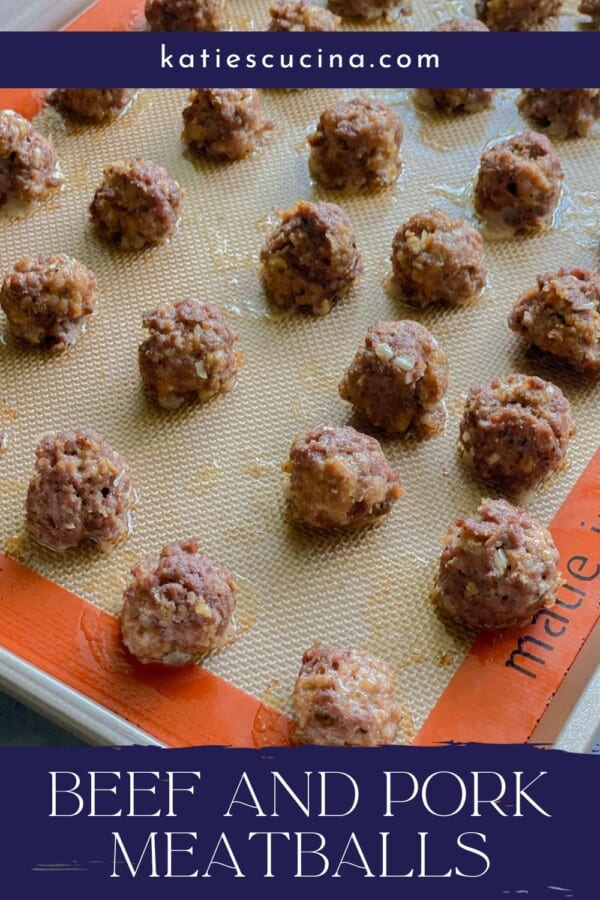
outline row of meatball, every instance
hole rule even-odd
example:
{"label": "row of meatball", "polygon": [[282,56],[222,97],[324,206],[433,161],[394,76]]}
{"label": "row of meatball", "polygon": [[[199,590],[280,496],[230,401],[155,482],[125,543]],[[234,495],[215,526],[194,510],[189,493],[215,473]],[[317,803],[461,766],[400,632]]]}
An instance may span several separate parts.
{"label": "row of meatball", "polygon": [[[383,19],[392,22],[403,16],[412,14],[412,0],[327,0],[328,11],[307,0],[277,0],[269,9],[271,18],[267,26],[269,31],[332,31],[337,29],[341,21],[340,17],[368,21]],[[210,31],[223,30],[227,27],[226,0],[147,0],[145,7],[146,20],[152,31]],[[530,30],[560,13],[563,0],[477,0],[475,7],[477,23],[493,30]],[[600,0],[580,0],[578,8],[581,13],[590,16],[594,24],[600,24]]]}

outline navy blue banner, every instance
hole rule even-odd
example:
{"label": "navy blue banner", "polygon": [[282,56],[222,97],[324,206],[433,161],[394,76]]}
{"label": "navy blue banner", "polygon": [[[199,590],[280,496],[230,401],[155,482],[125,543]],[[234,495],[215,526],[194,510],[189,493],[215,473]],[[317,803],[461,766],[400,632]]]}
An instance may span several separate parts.
{"label": "navy blue banner", "polygon": [[0,845],[3,896],[81,898],[154,898],[175,890],[178,898],[249,897],[354,897],[359,890],[371,897],[490,899],[513,897],[591,900],[598,896],[597,807],[600,759],[525,746],[472,745],[429,748],[231,750],[213,747],[179,750],[145,748],[3,748],[0,752],[3,839]]}
{"label": "navy blue banner", "polygon": [[592,32],[548,33],[449,33],[415,32],[273,33],[259,32],[175,33],[0,33],[0,87],[8,87],[203,87],[465,87],[588,87],[598,85],[600,34]]}

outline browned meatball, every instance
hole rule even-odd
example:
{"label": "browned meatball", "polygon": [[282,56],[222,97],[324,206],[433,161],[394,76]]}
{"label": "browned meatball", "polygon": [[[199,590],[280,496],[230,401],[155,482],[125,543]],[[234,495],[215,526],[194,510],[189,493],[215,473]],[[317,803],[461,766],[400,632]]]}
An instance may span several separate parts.
{"label": "browned meatball", "polygon": [[234,385],[240,357],[235,353],[234,346],[237,336],[227,324],[220,310],[214,304],[192,299],[185,299],[159,308],[143,316],[143,325],[150,335],[139,347],[138,361],[142,379],[160,406],[166,409],[177,409],[187,401],[205,402],[219,393],[227,392]]}
{"label": "browned meatball", "polygon": [[310,146],[309,169],[312,176],[323,186],[330,189],[351,189],[356,190],[385,187],[395,182],[401,170],[399,150],[403,134],[403,125],[397,113],[387,104],[374,100],[355,98],[351,100],[337,102],[322,113],[316,131],[308,140]]}
{"label": "browned meatball", "polygon": [[27,257],[16,263],[12,271],[6,276],[0,292],[0,304],[7,317],[10,329],[14,335],[32,345],[62,349],[76,341],[87,317],[94,311],[96,304],[97,282],[93,273],[74,258],[64,255],[40,255],[33,257]]}
{"label": "browned meatball", "polygon": [[544,22],[549,18],[559,13],[563,0],[477,0],[475,7],[476,15],[493,31],[505,30],[528,30]]}
{"label": "browned meatball", "polygon": [[557,566],[559,555],[550,532],[523,508],[514,506],[504,500],[484,499],[472,517],[457,517],[445,539],[445,547],[441,555],[439,577],[435,598],[442,610],[469,627],[480,629],[495,629],[528,624],[535,612],[554,605],[561,580]]}
{"label": "browned meatball", "polygon": [[132,569],[133,581],[126,589],[120,618],[122,638],[129,651],[144,663],[161,663],[169,665],[182,665],[192,662],[201,662],[210,653],[223,647],[230,639],[236,599],[236,584],[230,572],[224,567],[199,554],[196,539],[166,545],[158,557],[149,555],[139,561]]}
{"label": "browned meatball", "polygon": [[349,290],[356,278],[363,270],[362,261],[351,224],[344,211],[334,203],[299,201],[296,206],[285,211],[281,223],[268,237],[260,253],[262,281],[269,298],[283,310],[295,307],[306,308],[319,315],[327,314],[336,300]]}
{"label": "browned meatball", "polygon": [[412,13],[412,0],[328,0],[327,5],[331,11],[345,18],[358,18],[368,20],[373,20],[384,17],[389,21],[394,21],[402,15],[407,16]]}
{"label": "browned meatball", "polygon": [[367,332],[363,346],[359,348],[350,367],[339,385],[340,396],[351,403],[356,411],[374,425],[392,433],[403,434],[410,430],[420,440],[443,432],[446,415],[443,400],[448,385],[448,363],[446,355],[432,334],[424,326],[409,320],[393,322],[384,322],[371,326]]}
{"label": "browned meatball", "polygon": [[146,0],[145,15],[149,26],[152,31],[216,31],[225,29],[225,0]]}
{"label": "browned meatball", "polygon": [[600,88],[560,89],[531,88],[522,90],[517,105],[520,112],[523,116],[532,120],[538,127],[547,129],[547,133],[562,137],[585,136],[593,125],[596,119],[600,118]]}
{"label": "browned meatball", "polygon": [[386,664],[369,654],[338,646],[326,646],[316,643],[303,654],[301,667],[294,687],[293,704],[295,719],[293,734],[296,743],[335,746],[373,746],[390,743],[394,740],[401,717],[392,673]]}
{"label": "browned meatball", "polygon": [[64,88],[53,91],[50,97],[50,101],[60,112],[78,120],[89,122],[99,123],[111,121],[119,117],[128,104],[135,93],[135,89],[115,88]]}
{"label": "browned meatball", "polygon": [[104,167],[104,181],[97,190],[90,206],[91,219],[99,236],[122,250],[138,250],[147,245],[161,244],[175,232],[183,193],[175,180],[157,163],[135,158]]}
{"label": "browned meatball", "polygon": [[591,17],[591,24],[597,27],[600,26],[600,0],[580,0],[578,10],[582,13]]}
{"label": "browned meatball", "polygon": [[110,447],[103,437],[88,428],[80,428],[68,432],[44,437],[36,449],[36,462],[35,471],[29,485],[26,501],[27,523],[32,534],[39,543],[53,550],[60,551],[75,547],[88,540],[102,544],[115,541],[127,535],[130,528],[130,515],[135,501],[128,464],[125,459]]}
{"label": "browned meatball", "polygon": [[325,424],[298,438],[293,442],[288,459],[282,468],[290,475],[290,498],[292,518],[311,527],[323,529],[364,525],[387,513],[403,493],[398,474],[390,466],[377,440],[350,427]]}
{"label": "browned meatball", "polygon": [[392,265],[392,287],[405,302],[421,306],[437,302],[457,306],[474,299],[484,287],[487,274],[483,264],[483,242],[479,232],[462,221],[438,209],[432,209],[414,215],[398,229],[393,239],[391,259]]}
{"label": "browned meatball", "polygon": [[516,302],[509,318],[509,326],[529,343],[571,364],[575,369],[586,372],[600,372],[600,274],[582,269],[569,270],[562,268],[556,274],[537,275],[537,286],[523,293]]}
{"label": "browned meatball", "polygon": [[25,202],[44,199],[64,182],[58,166],[58,160],[53,142],[36,131],[28,120],[12,110],[0,110],[0,207],[10,198]]}
{"label": "browned meatball", "polygon": [[[421,106],[449,113],[459,113],[463,112],[472,113],[480,111],[490,106],[494,95],[494,89],[488,88],[419,88],[414,91],[415,101]],[[433,30],[443,32],[489,32],[487,26],[477,19],[459,18],[444,21]]]}
{"label": "browned meatball", "polygon": [[190,95],[190,105],[183,110],[184,128],[182,138],[198,153],[204,153],[211,158],[235,160],[246,156],[255,149],[258,136],[271,127],[271,123],[265,120],[262,113],[258,91],[251,89],[202,89],[193,90]]}
{"label": "browned meatball", "polygon": [[305,0],[278,0],[270,8],[271,19],[268,26],[268,31],[285,32],[297,31],[308,32],[323,32],[336,31],[342,19],[325,9]]}
{"label": "browned meatball", "polygon": [[460,425],[459,449],[469,460],[477,477],[485,483],[511,496],[516,496],[532,488],[558,468],[565,458],[570,438],[575,432],[570,405],[560,388],[540,378],[519,374],[513,374],[484,386],[473,388],[469,391]]}
{"label": "browned meatball", "polygon": [[499,142],[485,149],[482,155],[475,185],[475,208],[481,214],[498,219],[514,230],[537,229],[550,225],[560,196],[563,173],[559,159],[553,146],[544,135],[531,131],[526,131],[511,138]]}

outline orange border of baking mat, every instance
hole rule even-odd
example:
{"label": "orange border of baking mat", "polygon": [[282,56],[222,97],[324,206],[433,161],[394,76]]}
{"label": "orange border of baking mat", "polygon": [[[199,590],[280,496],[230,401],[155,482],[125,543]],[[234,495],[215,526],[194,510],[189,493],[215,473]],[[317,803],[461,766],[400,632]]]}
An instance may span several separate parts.
{"label": "orange border of baking mat", "polygon": [[556,605],[535,615],[529,627],[482,633],[476,640],[417,735],[415,744],[428,745],[451,740],[461,742],[475,741],[513,743],[525,742],[531,735],[550,701],[600,616],[600,447],[586,467],[552,521],[550,528],[560,554],[562,573],[566,581],[559,591]]}

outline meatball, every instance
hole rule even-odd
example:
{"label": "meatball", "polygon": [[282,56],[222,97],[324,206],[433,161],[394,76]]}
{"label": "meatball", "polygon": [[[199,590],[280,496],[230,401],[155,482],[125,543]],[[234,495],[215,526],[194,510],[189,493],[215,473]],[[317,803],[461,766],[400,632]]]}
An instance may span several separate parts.
{"label": "meatball", "polygon": [[253,89],[202,89],[193,90],[190,95],[190,105],[183,110],[184,129],[182,134],[183,140],[189,144],[196,153],[203,153],[212,158],[233,160],[245,157],[255,149],[258,135],[273,126],[262,115],[258,92]]}
{"label": "meatball", "polygon": [[310,32],[323,32],[336,31],[341,21],[340,17],[335,15],[327,10],[304,0],[278,0],[270,8],[271,19],[268,26],[268,31],[285,32],[295,31]]}
{"label": "meatball", "polygon": [[488,385],[474,388],[469,391],[460,425],[459,449],[469,460],[477,477],[485,483],[511,496],[515,496],[534,487],[558,468],[565,458],[570,437],[575,433],[570,405],[560,388],[540,378],[514,373],[503,380],[495,380]]}
{"label": "meatball", "polygon": [[290,474],[290,502],[292,518],[311,527],[322,529],[356,526],[362,526],[387,513],[403,493],[398,474],[389,465],[378,441],[349,427],[325,424],[296,439],[291,447],[289,458],[281,469]]}
{"label": "meatball", "polygon": [[579,12],[580,12],[591,17],[591,24],[596,27],[600,26],[600,0],[580,0],[578,8]]}
{"label": "meatball", "polygon": [[532,120],[538,127],[546,129],[548,133],[563,137],[586,136],[596,119],[600,118],[600,88],[564,89],[528,88],[522,90],[517,105],[520,112],[523,116]]}
{"label": "meatball", "polygon": [[511,138],[499,142],[485,149],[481,158],[475,186],[475,208],[480,214],[495,217],[514,230],[537,229],[550,225],[560,196],[563,173],[559,159],[553,146],[544,135],[531,131],[526,131]]}
{"label": "meatball", "polygon": [[363,269],[362,261],[351,224],[344,211],[333,203],[301,201],[283,213],[281,224],[269,235],[260,253],[262,281],[268,296],[279,307],[285,309],[296,307],[309,309],[315,314],[324,315],[329,312],[334,301],[347,292]]}
{"label": "meatball", "polygon": [[187,401],[205,402],[219,393],[227,392],[234,385],[240,357],[233,351],[237,336],[227,324],[222,313],[215,305],[195,299],[185,299],[159,308],[143,316],[143,325],[150,335],[139,347],[138,361],[142,380],[161,407],[168,409],[177,409]]}
{"label": "meatball", "polygon": [[440,560],[439,578],[435,598],[439,608],[468,627],[480,629],[495,629],[528,624],[535,612],[554,605],[561,580],[557,566],[559,555],[550,532],[523,508],[514,506],[504,500],[484,499],[471,517],[458,517],[449,530]]}
{"label": "meatball", "polygon": [[537,286],[524,292],[516,302],[509,318],[509,326],[529,343],[572,365],[575,369],[585,372],[600,372],[600,274],[582,269],[561,269],[555,274],[537,275]]}
{"label": "meatball", "polygon": [[394,322],[384,322],[371,326],[367,332],[363,346],[359,348],[350,367],[339,385],[340,396],[351,403],[356,411],[374,425],[390,433],[403,434],[410,430],[420,440],[443,432],[446,416],[443,400],[448,385],[448,363],[446,355],[432,334],[424,326],[409,320]]}
{"label": "meatball", "polygon": [[200,662],[210,653],[221,648],[229,641],[232,630],[232,619],[236,602],[236,585],[230,571],[198,553],[198,542],[194,540],[167,544],[158,557],[150,556],[141,559],[131,570],[133,580],[124,592],[124,601],[120,618],[122,638],[129,651],[144,663],[161,663],[169,665],[182,665],[192,662]]}
{"label": "meatball", "polygon": [[483,264],[483,241],[479,232],[462,221],[438,209],[432,209],[414,215],[398,229],[393,239],[391,259],[392,267],[391,285],[404,301],[422,307],[435,302],[457,306],[474,299],[484,287],[487,274]]}
{"label": "meatball", "polygon": [[[494,95],[494,89],[488,88],[420,88],[414,90],[414,99],[420,106],[449,113],[472,113],[480,111],[490,106]],[[431,30],[442,32],[489,32],[487,26],[477,19],[459,18],[454,18],[443,22],[436,28]]]}
{"label": "meatball", "polygon": [[293,734],[296,743],[332,746],[373,746],[390,743],[394,740],[401,717],[392,673],[386,664],[369,654],[338,646],[326,646],[316,643],[303,654],[301,667],[294,686],[293,705],[295,720]]}
{"label": "meatball", "polygon": [[368,20],[373,20],[384,17],[389,21],[394,21],[401,16],[412,15],[412,0],[328,0],[327,5],[331,11],[345,18],[358,18]]}
{"label": "meatball", "polygon": [[28,120],[9,109],[0,111],[0,207],[10,198],[25,202],[46,199],[53,190],[62,185],[63,179],[59,169],[57,156],[53,142],[36,131]]}
{"label": "meatball", "polygon": [[65,255],[40,255],[33,257],[27,257],[16,263],[13,270],[6,276],[0,292],[0,304],[7,317],[10,329],[15,336],[32,345],[61,349],[76,341],[86,319],[95,310],[97,293],[97,282],[93,273],[75,259]]}
{"label": "meatball", "polygon": [[75,119],[87,122],[99,123],[108,122],[118,118],[129,103],[135,93],[135,89],[115,88],[64,88],[53,91],[50,97],[50,102],[62,113]]}
{"label": "meatball", "polygon": [[104,181],[97,190],[90,206],[91,219],[99,236],[122,250],[138,250],[147,245],[161,244],[175,232],[183,193],[175,180],[157,163],[135,158],[104,167]]}
{"label": "meatball", "polygon": [[476,15],[493,31],[509,30],[516,31],[529,30],[545,21],[549,18],[559,13],[563,0],[477,0],[475,8]]}
{"label": "meatball", "polygon": [[387,104],[374,100],[354,98],[348,101],[339,101],[324,111],[320,118],[316,132],[309,137],[308,142],[310,146],[309,169],[312,176],[324,187],[330,189],[351,189],[356,190],[385,187],[396,182],[401,170],[399,151],[403,133],[403,125],[397,113]]}
{"label": "meatball", "polygon": [[87,541],[105,544],[125,537],[130,529],[130,516],[135,501],[128,464],[125,459],[110,447],[103,437],[86,427],[70,431],[44,437],[36,449],[36,462],[35,471],[29,485],[26,501],[27,524],[34,538],[41,544],[53,550],[60,551],[75,547]]}
{"label": "meatball", "polygon": [[225,29],[225,0],[146,0],[145,11],[146,20],[152,31],[216,31]]}

